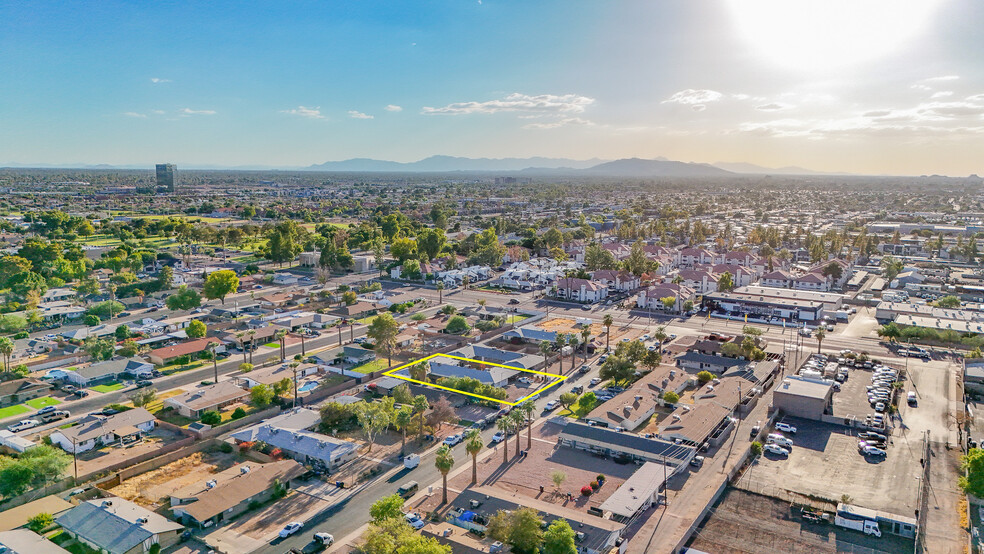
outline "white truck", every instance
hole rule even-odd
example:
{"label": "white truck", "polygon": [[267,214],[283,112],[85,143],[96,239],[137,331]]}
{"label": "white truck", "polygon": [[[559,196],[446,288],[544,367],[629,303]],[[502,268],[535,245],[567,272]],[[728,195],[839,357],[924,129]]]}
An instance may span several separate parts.
{"label": "white truck", "polygon": [[420,456],[417,454],[412,454],[404,457],[403,462],[406,469],[413,469],[419,466],[420,462]]}
{"label": "white truck", "polygon": [[838,512],[835,517],[834,523],[838,526],[863,532],[867,535],[871,535],[880,538],[882,535],[877,522],[864,518],[857,518],[857,516],[849,517],[842,517],[842,513]]}

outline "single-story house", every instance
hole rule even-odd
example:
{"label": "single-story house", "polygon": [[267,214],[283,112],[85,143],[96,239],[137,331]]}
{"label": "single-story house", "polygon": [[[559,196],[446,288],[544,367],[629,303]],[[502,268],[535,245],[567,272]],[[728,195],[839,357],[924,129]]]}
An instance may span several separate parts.
{"label": "single-story house", "polygon": [[70,554],[70,551],[64,549],[53,542],[38,534],[28,529],[16,529],[0,532],[0,552],[7,554]]}
{"label": "single-story house", "polygon": [[0,382],[0,407],[21,403],[27,400],[45,396],[52,390],[53,385],[47,382],[31,378],[23,378]]}
{"label": "single-story house", "polygon": [[87,366],[71,368],[64,370],[64,379],[79,387],[86,387],[103,381],[114,380],[124,373],[139,377],[149,375],[154,368],[153,365],[139,358],[119,358],[93,363]]}
{"label": "single-story house", "polygon": [[121,498],[114,497],[103,499],[95,499],[83,502],[56,518],[56,523],[66,532],[79,541],[101,552],[112,554],[144,554],[155,544],[159,544],[162,550],[178,542],[183,526],[139,505]]}
{"label": "single-story house", "polygon": [[211,476],[210,480],[185,487],[171,494],[171,509],[174,516],[185,524],[200,527],[206,527],[231,519],[248,510],[251,503],[269,501],[277,492],[278,486],[288,490],[296,479],[306,472],[305,468],[293,460],[283,460],[265,464],[241,464]]}
{"label": "single-story house", "polygon": [[232,437],[239,442],[255,442],[260,435],[260,429],[265,426],[273,427],[288,431],[312,429],[321,422],[319,411],[306,408],[294,408],[247,428],[235,432]]}
{"label": "single-story house", "polygon": [[303,464],[332,470],[357,457],[358,445],[346,440],[302,429],[286,429],[272,423],[264,423],[254,430],[248,429],[234,433],[230,436],[239,443],[247,442],[244,438],[254,441],[261,441],[275,448],[279,448],[289,457]]}
{"label": "single-story house", "polygon": [[190,356],[199,354],[207,349],[209,344],[216,344],[215,353],[221,353],[226,351],[225,344],[219,339],[212,337],[206,337],[192,340],[172,346],[156,349],[148,353],[148,359],[154,364],[159,366],[167,364],[182,356]]}
{"label": "single-story house", "polygon": [[195,419],[200,418],[203,413],[211,410],[218,411],[227,406],[242,401],[249,396],[250,392],[238,386],[231,381],[220,381],[220,382],[193,390],[164,400],[164,405],[173,408],[182,416]]}
{"label": "single-story house", "polygon": [[345,345],[342,350],[341,356],[346,363],[360,365],[376,359],[376,354],[374,351],[356,346],[351,346]]}
{"label": "single-story house", "polygon": [[439,362],[432,360],[429,363],[429,375],[437,378],[456,377],[461,378],[465,377],[475,379],[484,384],[499,387],[504,387],[510,379],[514,377],[519,373],[518,371],[494,366],[491,366],[486,369],[477,369],[465,366]]}
{"label": "single-story house", "polygon": [[[272,385],[277,382],[285,378],[293,380],[294,376],[294,371],[288,363],[278,365],[251,371],[247,373],[236,374],[234,378],[238,385],[248,390],[260,384]],[[296,375],[298,379],[307,376],[319,373],[319,366],[315,364],[305,363],[299,365],[296,369]]]}
{"label": "single-story house", "polygon": [[67,452],[84,452],[100,446],[116,444],[123,445],[139,440],[143,434],[152,431],[156,424],[156,418],[143,408],[136,408],[108,416],[91,414],[79,421],[76,426],[57,429],[49,435],[53,443],[58,445]]}
{"label": "single-story house", "polygon": [[[56,517],[71,509],[73,505],[55,493],[15,507],[6,509],[3,513],[3,517],[0,521],[0,531],[4,532],[26,526],[31,518],[40,513],[48,513]],[[32,550],[29,554],[35,554]]]}

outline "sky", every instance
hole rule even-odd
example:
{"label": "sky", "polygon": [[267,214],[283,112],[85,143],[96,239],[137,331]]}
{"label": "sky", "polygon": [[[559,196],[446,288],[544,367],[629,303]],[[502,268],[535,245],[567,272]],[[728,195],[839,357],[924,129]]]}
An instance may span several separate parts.
{"label": "sky", "polygon": [[561,0],[469,0],[321,2],[86,2],[10,1],[0,2],[0,164],[152,164],[167,161],[183,166],[301,166],[357,157],[411,161],[434,155],[477,157],[663,158],[699,162],[747,162],[769,167],[798,166],[814,170],[877,174],[984,174],[984,59],[980,35],[984,6],[979,0]]}

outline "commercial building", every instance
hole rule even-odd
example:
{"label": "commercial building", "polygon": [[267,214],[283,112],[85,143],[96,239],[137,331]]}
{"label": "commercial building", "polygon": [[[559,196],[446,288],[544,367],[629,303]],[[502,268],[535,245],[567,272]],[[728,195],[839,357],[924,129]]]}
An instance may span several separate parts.
{"label": "commercial building", "polygon": [[807,294],[802,291],[787,290],[790,294],[785,297],[772,297],[736,292],[725,293],[717,292],[709,294],[704,297],[704,305],[710,308],[712,312],[732,317],[742,318],[746,316],[758,320],[764,320],[776,323],[780,323],[784,320],[790,323],[805,322],[813,323],[821,320],[825,312],[823,302],[791,298],[798,294]]}
{"label": "commercial building", "polygon": [[813,420],[820,420],[824,414],[832,414],[832,396],[833,392],[832,381],[795,376],[788,376],[774,390],[773,404],[775,408],[788,415]]}
{"label": "commercial building", "polygon": [[176,178],[175,174],[176,170],[176,166],[173,164],[156,164],[156,172],[157,188],[165,188],[169,192],[175,192]]}

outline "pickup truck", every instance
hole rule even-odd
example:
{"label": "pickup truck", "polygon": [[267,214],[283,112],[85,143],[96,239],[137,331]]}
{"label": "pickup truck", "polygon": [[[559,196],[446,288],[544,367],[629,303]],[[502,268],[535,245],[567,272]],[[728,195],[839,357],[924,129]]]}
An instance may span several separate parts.
{"label": "pickup truck", "polygon": [[70,417],[70,412],[63,410],[55,410],[57,411],[48,412],[40,415],[38,418],[42,423],[47,423],[64,419]]}

